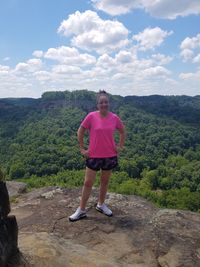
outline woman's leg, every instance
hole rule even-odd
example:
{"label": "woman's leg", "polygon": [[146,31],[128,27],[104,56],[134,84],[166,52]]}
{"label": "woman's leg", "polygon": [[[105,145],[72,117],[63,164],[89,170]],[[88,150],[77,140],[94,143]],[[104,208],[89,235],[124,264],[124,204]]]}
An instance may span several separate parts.
{"label": "woman's leg", "polygon": [[80,202],[80,207],[83,211],[85,209],[87,202],[91,193],[92,188],[96,175],[96,173],[97,171],[91,169],[87,167],[86,166],[85,175],[85,179],[82,191],[82,194]]}
{"label": "woman's leg", "polygon": [[104,203],[109,181],[109,179],[112,173],[112,170],[102,170],[101,168],[100,183],[100,189],[98,202],[101,206]]}

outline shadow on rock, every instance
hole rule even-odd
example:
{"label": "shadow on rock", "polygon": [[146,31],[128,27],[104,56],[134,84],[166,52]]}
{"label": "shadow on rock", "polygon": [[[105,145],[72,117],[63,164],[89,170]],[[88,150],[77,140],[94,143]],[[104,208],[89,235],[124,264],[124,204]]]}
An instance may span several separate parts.
{"label": "shadow on rock", "polygon": [[8,192],[6,185],[6,184],[3,180],[3,175],[1,171],[0,172],[0,176],[1,174],[0,181],[0,266],[3,267],[19,267],[28,266],[28,263],[23,254],[19,251],[18,244],[18,227],[16,219],[16,217],[12,215],[13,216],[7,216],[10,212],[10,204]]}

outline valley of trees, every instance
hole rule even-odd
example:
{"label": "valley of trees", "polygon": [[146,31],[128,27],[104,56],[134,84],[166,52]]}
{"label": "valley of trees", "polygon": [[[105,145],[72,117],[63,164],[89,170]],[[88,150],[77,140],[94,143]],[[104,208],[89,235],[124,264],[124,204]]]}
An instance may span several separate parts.
{"label": "valley of trees", "polygon": [[[109,185],[109,191],[125,194],[135,194],[145,197],[160,207],[177,208],[200,212],[200,96],[162,96],[158,95],[146,96],[126,96],[110,95],[110,109],[121,117],[126,127],[127,137],[124,151],[119,154],[119,165],[113,172]],[[7,179],[27,182],[30,188],[48,185],[58,185],[66,187],[74,187],[83,185],[84,176],[85,160],[79,151],[76,132],[81,122],[88,112],[96,109],[96,93],[86,90],[55,92],[45,92],[40,99],[22,98],[8,98],[0,99],[0,165]],[[99,172],[93,186],[99,186]],[[85,138],[85,148],[88,144],[89,134]],[[117,132],[115,137],[116,143],[120,139]]]}

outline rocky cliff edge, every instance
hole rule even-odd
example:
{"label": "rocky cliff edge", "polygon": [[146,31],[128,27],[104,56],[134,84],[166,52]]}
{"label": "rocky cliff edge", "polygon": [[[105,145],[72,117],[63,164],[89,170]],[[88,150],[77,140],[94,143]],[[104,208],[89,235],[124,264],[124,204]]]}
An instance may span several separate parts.
{"label": "rocky cliff edge", "polygon": [[[18,245],[26,263],[32,267],[73,267],[77,266],[82,267],[150,267],[200,267],[200,214],[188,211],[171,209],[159,209],[148,201],[141,197],[133,195],[124,195],[108,192],[106,198],[105,203],[113,210],[113,217],[108,217],[94,209],[98,198],[98,188],[93,188],[92,193],[87,204],[87,218],[74,222],[70,222],[68,218],[76,209],[79,204],[81,193],[81,188],[70,189],[55,187],[46,187],[30,191],[26,193],[22,184],[23,191],[19,189],[17,195],[11,202],[11,214],[16,215],[19,230]],[[12,189],[12,183],[7,183],[8,191],[15,195]]]}

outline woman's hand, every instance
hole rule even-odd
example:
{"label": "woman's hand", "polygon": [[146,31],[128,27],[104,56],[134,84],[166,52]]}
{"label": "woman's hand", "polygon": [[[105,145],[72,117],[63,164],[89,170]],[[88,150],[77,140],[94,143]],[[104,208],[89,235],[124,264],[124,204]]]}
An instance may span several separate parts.
{"label": "woman's hand", "polygon": [[89,157],[89,150],[87,148],[87,150],[83,148],[80,148],[80,151],[83,156],[88,157]]}

